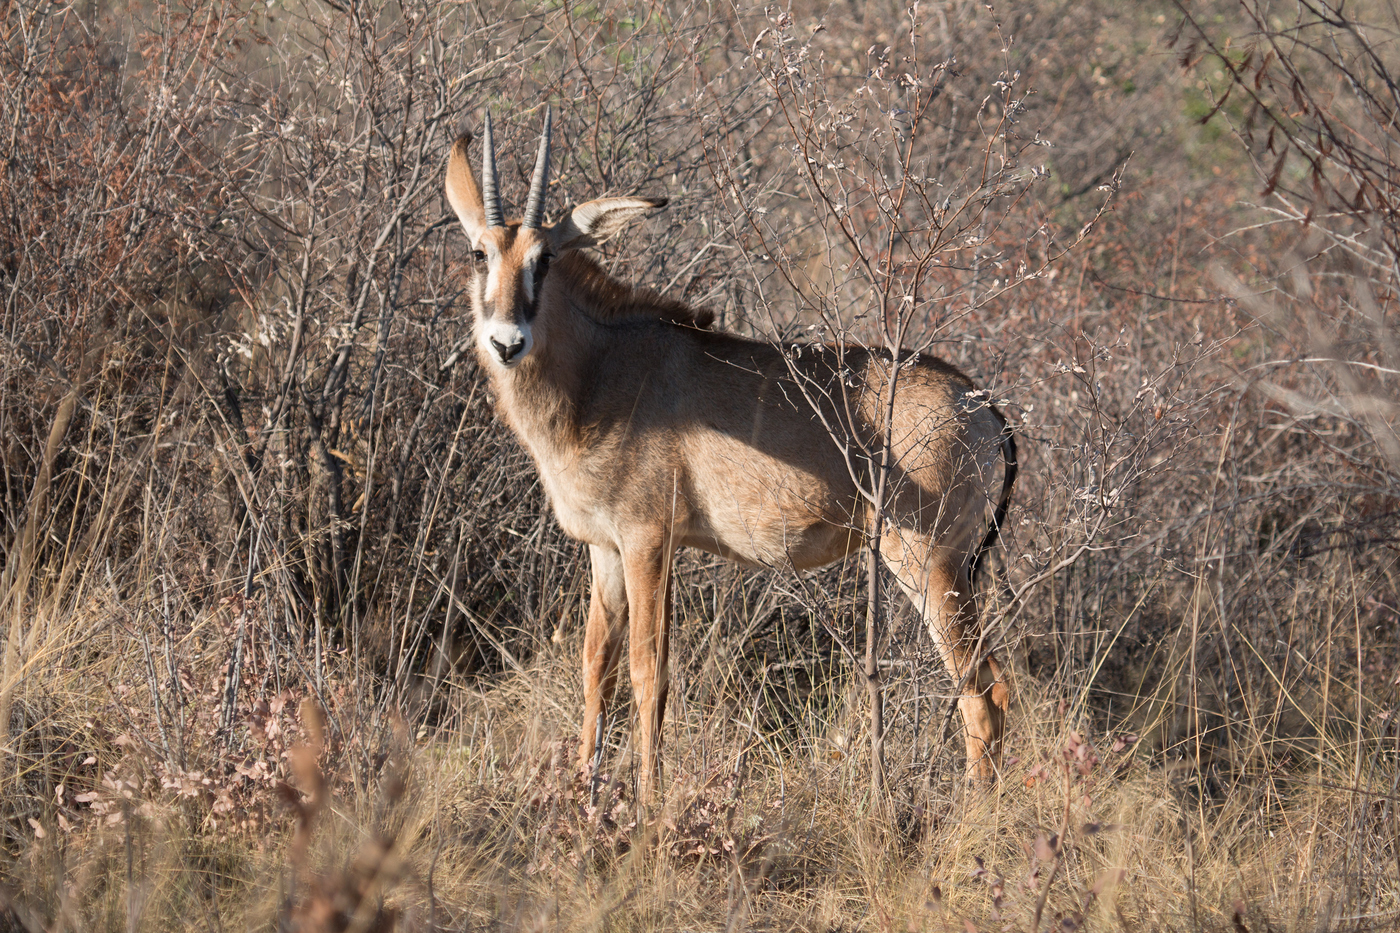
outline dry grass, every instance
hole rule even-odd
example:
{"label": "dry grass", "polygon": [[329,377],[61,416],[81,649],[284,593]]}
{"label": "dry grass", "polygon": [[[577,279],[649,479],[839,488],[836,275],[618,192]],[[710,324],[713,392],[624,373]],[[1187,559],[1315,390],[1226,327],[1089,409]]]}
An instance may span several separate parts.
{"label": "dry grass", "polygon": [[1393,868],[1375,863],[1381,813],[1370,792],[1357,792],[1355,747],[1340,743],[1312,756],[1303,772],[1244,778],[1209,796],[1190,766],[1162,767],[1121,739],[1070,732],[1057,707],[1035,708],[1019,719],[1014,752],[1025,756],[997,795],[975,795],[944,774],[916,808],[900,806],[893,824],[869,812],[860,767],[834,754],[827,736],[813,736],[810,751],[775,757],[757,740],[700,747],[703,731],[679,726],[670,735],[673,756],[711,759],[706,771],[675,770],[656,822],[636,826],[625,787],[600,789],[601,805],[568,773],[561,741],[546,734],[539,706],[572,701],[543,671],[503,687],[481,707],[492,712],[492,727],[434,737],[405,752],[408,788],[339,795],[317,816],[308,857],[285,856],[294,818],[289,814],[258,833],[224,835],[193,823],[188,809],[143,787],[119,820],[61,833],[52,822],[61,806],[43,815],[51,834],[30,845],[13,899],[76,928],[262,925],[283,909],[305,920],[334,908],[352,915],[364,895],[369,918],[395,916],[406,928],[493,925],[579,929],[768,926],[805,929],[990,926],[1028,929],[1042,901],[1045,918],[1137,928],[1226,928],[1238,911],[1247,927],[1305,928],[1382,925],[1395,915]]}
{"label": "dry grass", "polygon": [[[696,649],[708,633],[685,627],[686,702],[667,723],[667,785],[659,811],[637,821],[625,731],[616,731],[608,771],[589,787],[570,771],[578,677],[570,641],[543,649],[527,670],[445,689],[443,707],[427,718],[368,712],[338,661],[329,666],[325,739],[314,706],[278,701],[247,713],[246,737],[230,756],[213,715],[183,727],[187,770],[169,765],[144,692],[143,647],[130,638],[86,670],[47,666],[26,692],[23,766],[11,778],[12,813],[23,815],[25,844],[7,872],[6,896],[16,917],[29,928],[239,928],[289,922],[294,929],[891,929],[1036,929],[1034,923],[1131,929],[1368,929],[1393,924],[1396,913],[1394,716],[1378,708],[1361,675],[1275,683],[1237,698],[1239,714],[1213,733],[1189,729],[1188,651],[1171,652],[1149,692],[1113,698],[1117,714],[1106,716],[1102,692],[1019,671],[1006,777],[994,793],[968,787],[941,732],[947,705],[924,663],[897,668],[890,809],[871,807],[857,680],[833,652],[825,660],[833,670],[800,699],[780,680],[756,678],[731,641],[707,654]],[[215,688],[205,709],[217,710],[218,666],[206,667]],[[917,696],[924,712],[917,732],[908,708]],[[75,656],[79,633],[69,627],[64,655]],[[896,653],[896,660],[918,659],[917,643]]]}

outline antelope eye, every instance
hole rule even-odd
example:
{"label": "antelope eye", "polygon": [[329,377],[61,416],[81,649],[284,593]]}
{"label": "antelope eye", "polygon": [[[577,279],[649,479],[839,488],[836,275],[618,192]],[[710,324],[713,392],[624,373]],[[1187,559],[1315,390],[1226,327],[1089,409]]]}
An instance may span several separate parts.
{"label": "antelope eye", "polygon": [[536,282],[542,282],[548,272],[551,258],[549,254],[544,254],[537,261],[534,274]]}
{"label": "antelope eye", "polygon": [[486,259],[486,255],[483,250],[472,250],[472,257],[475,262],[484,262]]}

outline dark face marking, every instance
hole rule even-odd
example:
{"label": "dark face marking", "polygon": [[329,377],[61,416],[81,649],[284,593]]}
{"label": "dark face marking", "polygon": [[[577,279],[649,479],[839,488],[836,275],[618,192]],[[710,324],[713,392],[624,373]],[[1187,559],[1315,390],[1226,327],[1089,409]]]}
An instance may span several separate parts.
{"label": "dark face marking", "polygon": [[535,262],[533,272],[527,272],[523,274],[532,276],[531,288],[527,289],[523,288],[525,284],[522,280],[522,289],[524,293],[523,312],[526,322],[532,321],[536,316],[544,282],[549,270],[550,261],[552,257],[548,252],[543,252]]}
{"label": "dark face marking", "polygon": [[527,356],[534,345],[531,326],[538,315],[543,286],[547,278],[553,254],[547,231],[520,228],[513,224],[507,227],[489,228],[479,235],[472,252],[474,289],[478,318],[478,341],[492,359],[510,369]]}

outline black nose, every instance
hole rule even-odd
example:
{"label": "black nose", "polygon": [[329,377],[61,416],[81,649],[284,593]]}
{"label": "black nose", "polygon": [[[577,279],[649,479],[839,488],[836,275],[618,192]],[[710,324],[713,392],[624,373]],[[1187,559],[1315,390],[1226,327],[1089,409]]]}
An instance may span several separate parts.
{"label": "black nose", "polygon": [[513,359],[524,349],[525,343],[523,338],[508,346],[504,345],[492,337],[490,343],[500,359],[502,363],[508,363]]}

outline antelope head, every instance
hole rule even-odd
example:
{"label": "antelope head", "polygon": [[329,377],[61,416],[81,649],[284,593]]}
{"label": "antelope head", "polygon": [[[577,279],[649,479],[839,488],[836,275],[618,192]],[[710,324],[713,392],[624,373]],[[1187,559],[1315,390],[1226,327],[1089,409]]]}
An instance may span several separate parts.
{"label": "antelope head", "polygon": [[505,221],[502,214],[491,122],[488,111],[484,122],[481,185],[477,185],[466,158],[470,134],[460,136],[452,148],[445,181],[446,194],[470,241],[473,261],[470,293],[474,316],[476,340],[484,358],[510,370],[525,360],[536,346],[541,329],[535,327],[549,279],[550,262],[564,250],[589,246],[607,239],[633,221],[665,206],[667,200],[629,197],[596,199],[574,207],[552,226],[543,223],[551,144],[552,114],[548,107],[524,215],[520,220]]}

